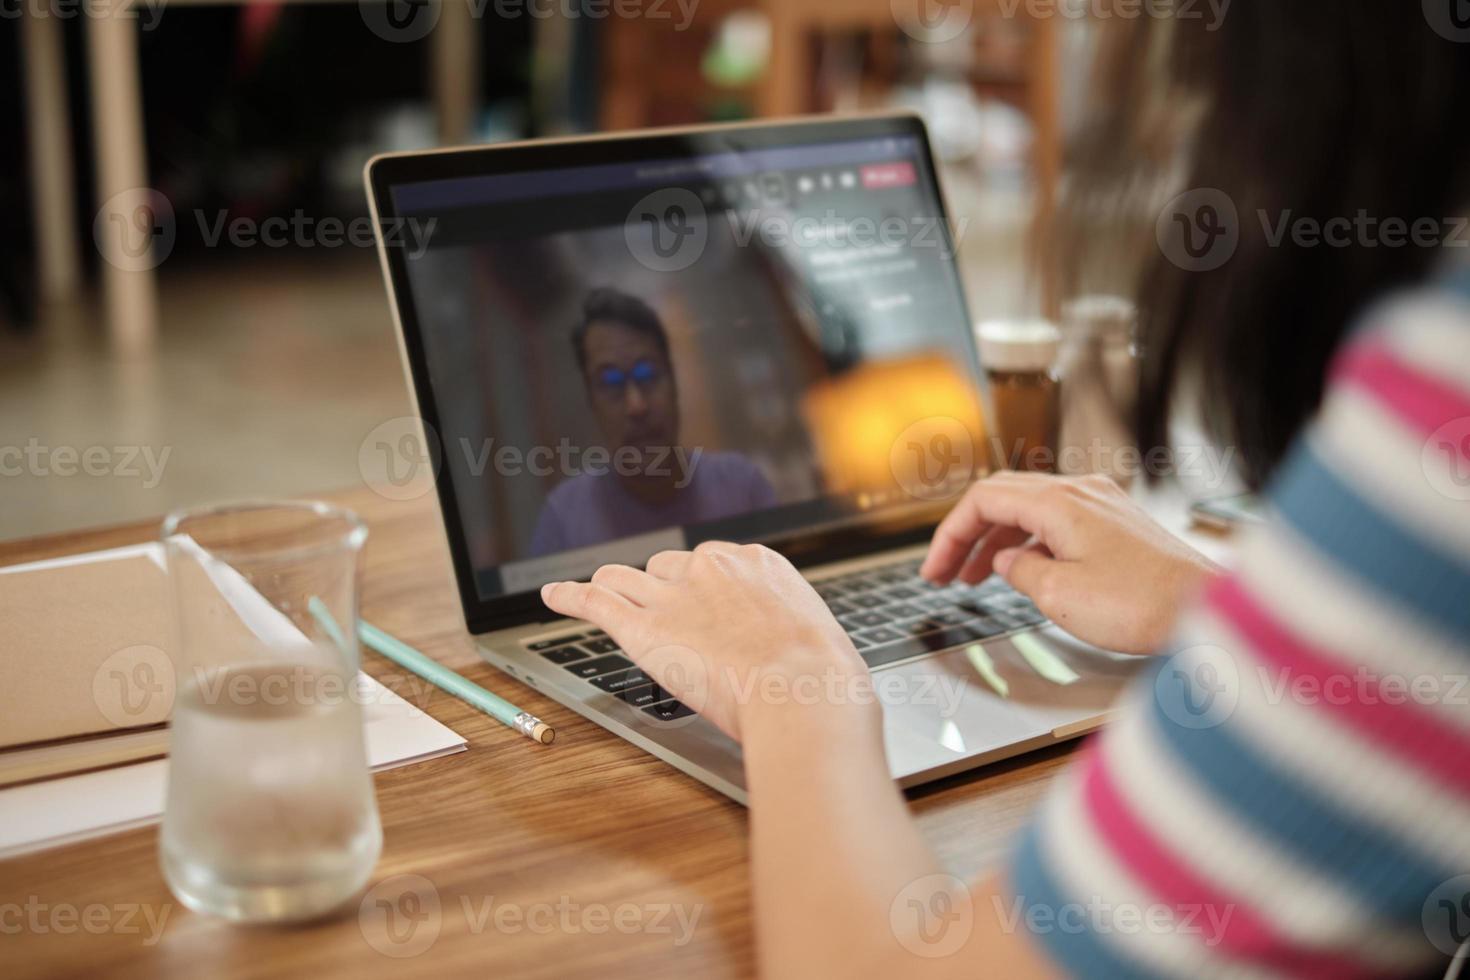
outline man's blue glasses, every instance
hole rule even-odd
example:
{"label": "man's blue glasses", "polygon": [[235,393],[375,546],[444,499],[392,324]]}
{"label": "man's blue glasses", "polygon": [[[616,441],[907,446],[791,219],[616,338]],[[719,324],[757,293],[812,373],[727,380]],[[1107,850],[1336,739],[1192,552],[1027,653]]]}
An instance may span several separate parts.
{"label": "man's blue glasses", "polygon": [[661,381],[664,375],[663,368],[653,361],[645,359],[635,362],[631,368],[626,370],[612,367],[601,369],[597,376],[597,384],[602,393],[612,397],[621,396],[629,382],[633,383],[642,392]]}

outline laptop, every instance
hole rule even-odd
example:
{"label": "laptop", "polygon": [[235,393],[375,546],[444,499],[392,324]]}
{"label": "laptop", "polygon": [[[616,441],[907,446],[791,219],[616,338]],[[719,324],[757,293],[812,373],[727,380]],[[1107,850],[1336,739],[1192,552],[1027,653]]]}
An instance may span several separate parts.
{"label": "laptop", "polygon": [[916,573],[936,521],[991,464],[983,381],[955,257],[955,241],[923,122],[910,114],[730,125],[381,155],[364,169],[384,275],[418,416],[381,427],[371,449],[384,452],[392,492],[416,493],[405,474],[431,466],[467,629],[488,663],[729,797],[746,801],[739,746],[643,674],[601,630],[553,615],[538,598],[543,582],[586,578],[606,562],[640,565],[657,552],[715,540],[765,543],[787,555],[812,582],[869,666],[884,709],[887,757],[894,778],[906,788],[1081,736],[1099,726],[1140,662],[1074,641],[1000,580],[937,588]]}

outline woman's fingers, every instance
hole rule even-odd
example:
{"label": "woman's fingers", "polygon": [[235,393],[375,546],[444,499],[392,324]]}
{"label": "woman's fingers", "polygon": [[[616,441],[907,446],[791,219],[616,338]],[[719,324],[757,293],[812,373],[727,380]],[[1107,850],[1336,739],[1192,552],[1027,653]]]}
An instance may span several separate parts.
{"label": "woman's fingers", "polygon": [[1014,588],[1031,599],[1042,613],[1055,620],[1064,619],[1065,606],[1070,602],[1086,596],[1077,580],[1081,573],[1079,565],[1055,559],[1045,547],[1038,542],[1027,546],[1006,549],[995,555],[995,570]]}
{"label": "woman's fingers", "polygon": [[668,581],[676,580],[682,577],[692,558],[692,552],[671,550],[657,553],[646,564],[647,573],[656,578]]}
{"label": "woman's fingers", "polygon": [[667,583],[643,571],[624,565],[611,564],[602,566],[594,573],[591,580],[592,584],[608,589],[630,601],[637,606],[646,606],[660,596]]}
{"label": "woman's fingers", "polygon": [[984,535],[997,526],[1021,530],[1053,546],[1067,522],[1063,512],[1070,499],[1057,478],[1034,474],[999,474],[974,485],[938,526],[920,573],[929,581],[942,584],[953,580]]}
{"label": "woman's fingers", "polygon": [[1030,538],[1029,533],[1019,528],[996,526],[984,535],[978,548],[965,562],[957,576],[960,581],[970,585],[975,585],[985,580],[994,570],[994,558],[998,552],[1023,544]]}
{"label": "woman's fingers", "polygon": [[588,621],[615,635],[631,626],[642,609],[624,596],[604,586],[598,584],[564,581],[544,585],[541,590],[542,601],[552,610],[570,618]]}

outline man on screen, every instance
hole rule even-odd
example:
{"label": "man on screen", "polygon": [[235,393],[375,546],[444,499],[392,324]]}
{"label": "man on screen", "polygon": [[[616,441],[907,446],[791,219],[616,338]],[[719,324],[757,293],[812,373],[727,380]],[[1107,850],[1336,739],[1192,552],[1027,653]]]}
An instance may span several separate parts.
{"label": "man on screen", "polygon": [[640,299],[607,287],[594,290],[584,299],[582,315],[572,334],[572,344],[590,405],[612,460],[610,467],[570,478],[554,488],[541,512],[532,539],[532,553],[539,556],[584,547],[650,531],[723,518],[773,506],[777,502],[773,488],[758,467],[739,453],[682,451],[679,441],[679,391],[673,371],[667,334],[657,313]]}

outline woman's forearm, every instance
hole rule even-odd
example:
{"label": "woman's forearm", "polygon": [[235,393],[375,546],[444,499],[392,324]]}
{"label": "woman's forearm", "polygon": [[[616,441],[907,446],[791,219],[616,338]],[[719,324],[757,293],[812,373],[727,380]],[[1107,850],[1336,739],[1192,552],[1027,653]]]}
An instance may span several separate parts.
{"label": "woman's forearm", "polygon": [[752,874],[760,964],[764,977],[861,976],[879,960],[902,953],[888,926],[890,901],[908,882],[940,869],[914,824],[885,764],[881,725],[870,714],[824,705],[767,709],[743,730],[744,752],[751,807]]}
{"label": "woman's forearm", "polygon": [[652,557],[646,570],[605,565],[591,583],[559,582],[542,588],[547,606],[572,618],[596,622],[658,683],[696,701],[704,718],[743,743],[750,795],[755,917],[761,962],[767,976],[892,974],[940,976],[991,964],[1007,943],[992,943],[979,920],[962,930],[964,947],[936,960],[930,947],[915,949],[913,932],[926,943],[931,909],[945,924],[954,920],[946,904],[972,905],[969,889],[944,875],[912,822],[904,800],[889,776],[884,756],[882,708],[873,701],[874,679],[818,593],[785,558],[764,547],[706,541],[693,553],[667,552]]}
{"label": "woman's forearm", "polygon": [[911,923],[911,901],[923,906],[934,898],[926,889],[944,872],[916,827],[903,797],[888,773],[877,711],[869,714],[825,706],[774,709],[746,721],[743,736],[751,808],[752,870],[759,962],[765,978],[825,976],[973,976],[1003,963],[1011,977],[1044,976],[1043,966],[1020,937],[1002,932],[1001,918],[993,914],[993,881],[973,895],[974,916],[964,946],[941,958],[919,956],[896,936],[892,909],[899,902],[898,927]]}

